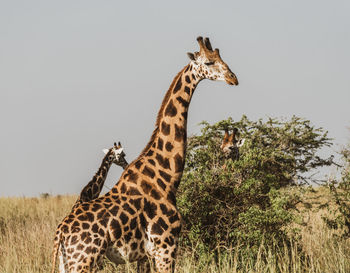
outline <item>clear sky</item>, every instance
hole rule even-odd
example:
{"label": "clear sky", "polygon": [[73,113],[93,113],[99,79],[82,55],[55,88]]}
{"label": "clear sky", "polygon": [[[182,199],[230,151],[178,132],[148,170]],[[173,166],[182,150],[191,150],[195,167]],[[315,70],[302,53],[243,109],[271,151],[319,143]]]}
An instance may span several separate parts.
{"label": "clear sky", "polygon": [[[199,50],[195,38],[200,35],[210,37],[213,47],[219,48],[223,59],[238,77],[241,85],[234,87],[218,82],[202,81],[198,87],[192,101],[189,113],[188,134],[198,133],[200,121],[216,122],[231,116],[237,121],[244,114],[253,119],[268,117],[290,117],[294,115],[310,119],[315,126],[326,128],[336,144],[328,153],[334,152],[349,140],[350,112],[350,1],[296,0],[290,1],[272,0],[240,1],[95,1],[85,0],[35,1],[13,1],[0,1],[0,173],[0,196],[36,196],[41,193],[62,194],[78,194],[98,168],[103,157],[102,149],[111,147],[114,141],[120,140],[125,148],[128,161],[132,161],[140,152],[149,139],[161,101],[173,78],[181,68],[189,62],[186,52]],[[106,185],[111,188],[119,179],[121,168],[113,165]]]}

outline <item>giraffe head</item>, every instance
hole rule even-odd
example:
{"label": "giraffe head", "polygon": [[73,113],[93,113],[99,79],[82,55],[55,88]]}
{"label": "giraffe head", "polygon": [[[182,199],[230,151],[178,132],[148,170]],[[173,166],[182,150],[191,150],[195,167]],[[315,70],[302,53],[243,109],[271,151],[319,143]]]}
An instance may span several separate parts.
{"label": "giraffe head", "polygon": [[109,149],[103,149],[103,152],[108,156],[108,160],[113,163],[122,167],[125,168],[128,164],[125,158],[125,154],[122,147],[120,142],[118,142],[118,146],[115,142],[113,147]]}
{"label": "giraffe head", "polygon": [[230,85],[238,85],[238,80],[236,76],[230,69],[226,63],[222,60],[218,49],[213,50],[210,42],[208,37],[203,40],[203,38],[198,36],[197,40],[199,44],[200,48],[200,52],[191,53],[187,53],[198,75],[202,79],[208,79],[216,81],[224,81]]}
{"label": "giraffe head", "polygon": [[246,139],[237,139],[237,135],[238,129],[234,127],[232,134],[230,135],[228,130],[226,128],[224,138],[221,144],[220,148],[223,152],[227,158],[231,158],[234,160],[238,160],[239,158],[239,147],[240,147],[244,144],[245,140]]}

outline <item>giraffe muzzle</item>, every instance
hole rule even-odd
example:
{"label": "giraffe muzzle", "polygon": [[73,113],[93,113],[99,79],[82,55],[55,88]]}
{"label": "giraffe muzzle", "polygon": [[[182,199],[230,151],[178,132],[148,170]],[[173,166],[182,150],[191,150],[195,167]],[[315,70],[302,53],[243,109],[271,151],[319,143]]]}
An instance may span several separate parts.
{"label": "giraffe muzzle", "polygon": [[225,81],[230,85],[238,85],[239,83],[237,78],[235,74],[233,73],[231,73],[225,77]]}

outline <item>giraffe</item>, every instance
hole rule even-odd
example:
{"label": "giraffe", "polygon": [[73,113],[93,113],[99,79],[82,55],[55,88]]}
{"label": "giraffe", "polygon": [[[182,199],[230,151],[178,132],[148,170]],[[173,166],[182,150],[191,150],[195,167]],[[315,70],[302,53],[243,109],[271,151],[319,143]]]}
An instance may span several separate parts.
{"label": "giraffe", "polygon": [[109,149],[102,149],[105,155],[100,166],[98,170],[89,183],[84,187],[75,203],[72,208],[72,211],[79,206],[84,202],[87,202],[97,198],[102,190],[105,181],[110,168],[113,163],[120,166],[124,169],[128,166],[128,162],[126,160],[124,151],[120,142],[118,142],[118,146],[115,141],[113,147]]}
{"label": "giraffe", "polygon": [[176,192],[180,182],[184,167],[187,135],[187,115],[192,96],[199,82],[204,79],[223,81],[230,85],[238,85],[238,81],[236,76],[221,58],[218,49],[213,50],[208,38],[197,37],[201,51],[187,54],[191,61],[175,77],[166,93],[157,116],[155,128],[148,143],[139,156],[124,170],[118,183],[105,195],[91,201],[82,203],[71,212],[58,226],[54,242],[53,261],[53,273],[55,269],[56,256],[59,256],[61,272],[96,272],[103,257],[107,256],[114,264],[137,261],[138,272],[150,272],[152,264],[158,272],[174,272],[177,246],[179,236],[181,229],[181,216],[176,205]]}
{"label": "giraffe", "polygon": [[123,150],[122,146],[120,142],[118,142],[118,146],[115,142],[113,147],[109,149],[103,149],[105,156],[103,159],[100,167],[89,183],[84,187],[74,205],[72,210],[80,205],[81,203],[90,201],[98,197],[101,192],[109,170],[113,163],[125,169],[128,164],[125,158],[125,154]]}
{"label": "giraffe", "polygon": [[239,160],[239,156],[240,156],[239,152],[239,148],[244,145],[245,139],[238,139],[237,137],[238,129],[234,128],[232,133],[230,136],[228,129],[225,129],[225,133],[220,148],[222,152],[223,152],[226,159],[230,158],[235,161],[235,160]]}

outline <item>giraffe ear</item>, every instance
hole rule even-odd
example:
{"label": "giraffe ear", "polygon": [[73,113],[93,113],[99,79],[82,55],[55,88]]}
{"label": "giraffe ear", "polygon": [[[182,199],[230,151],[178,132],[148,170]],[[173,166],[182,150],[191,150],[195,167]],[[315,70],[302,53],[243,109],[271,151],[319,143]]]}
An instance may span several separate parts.
{"label": "giraffe ear", "polygon": [[235,134],[233,133],[229,136],[228,140],[231,142],[233,142],[235,138]]}
{"label": "giraffe ear", "polygon": [[228,129],[225,129],[224,140],[227,140],[229,136],[229,134]]}
{"label": "giraffe ear", "polygon": [[109,151],[109,149],[104,149],[102,150],[106,155]]}
{"label": "giraffe ear", "polygon": [[194,61],[195,59],[195,57],[193,53],[188,52],[187,54],[190,59]]}
{"label": "giraffe ear", "polygon": [[240,139],[237,144],[237,147],[239,147],[243,146],[245,142],[245,138],[241,139]]}
{"label": "giraffe ear", "polygon": [[232,134],[229,139],[231,141],[233,141],[237,139],[236,136],[237,132],[238,134],[238,129],[237,128],[233,128],[233,130]]}
{"label": "giraffe ear", "polygon": [[123,148],[120,148],[116,150],[115,153],[115,154],[120,155],[123,153]]}

